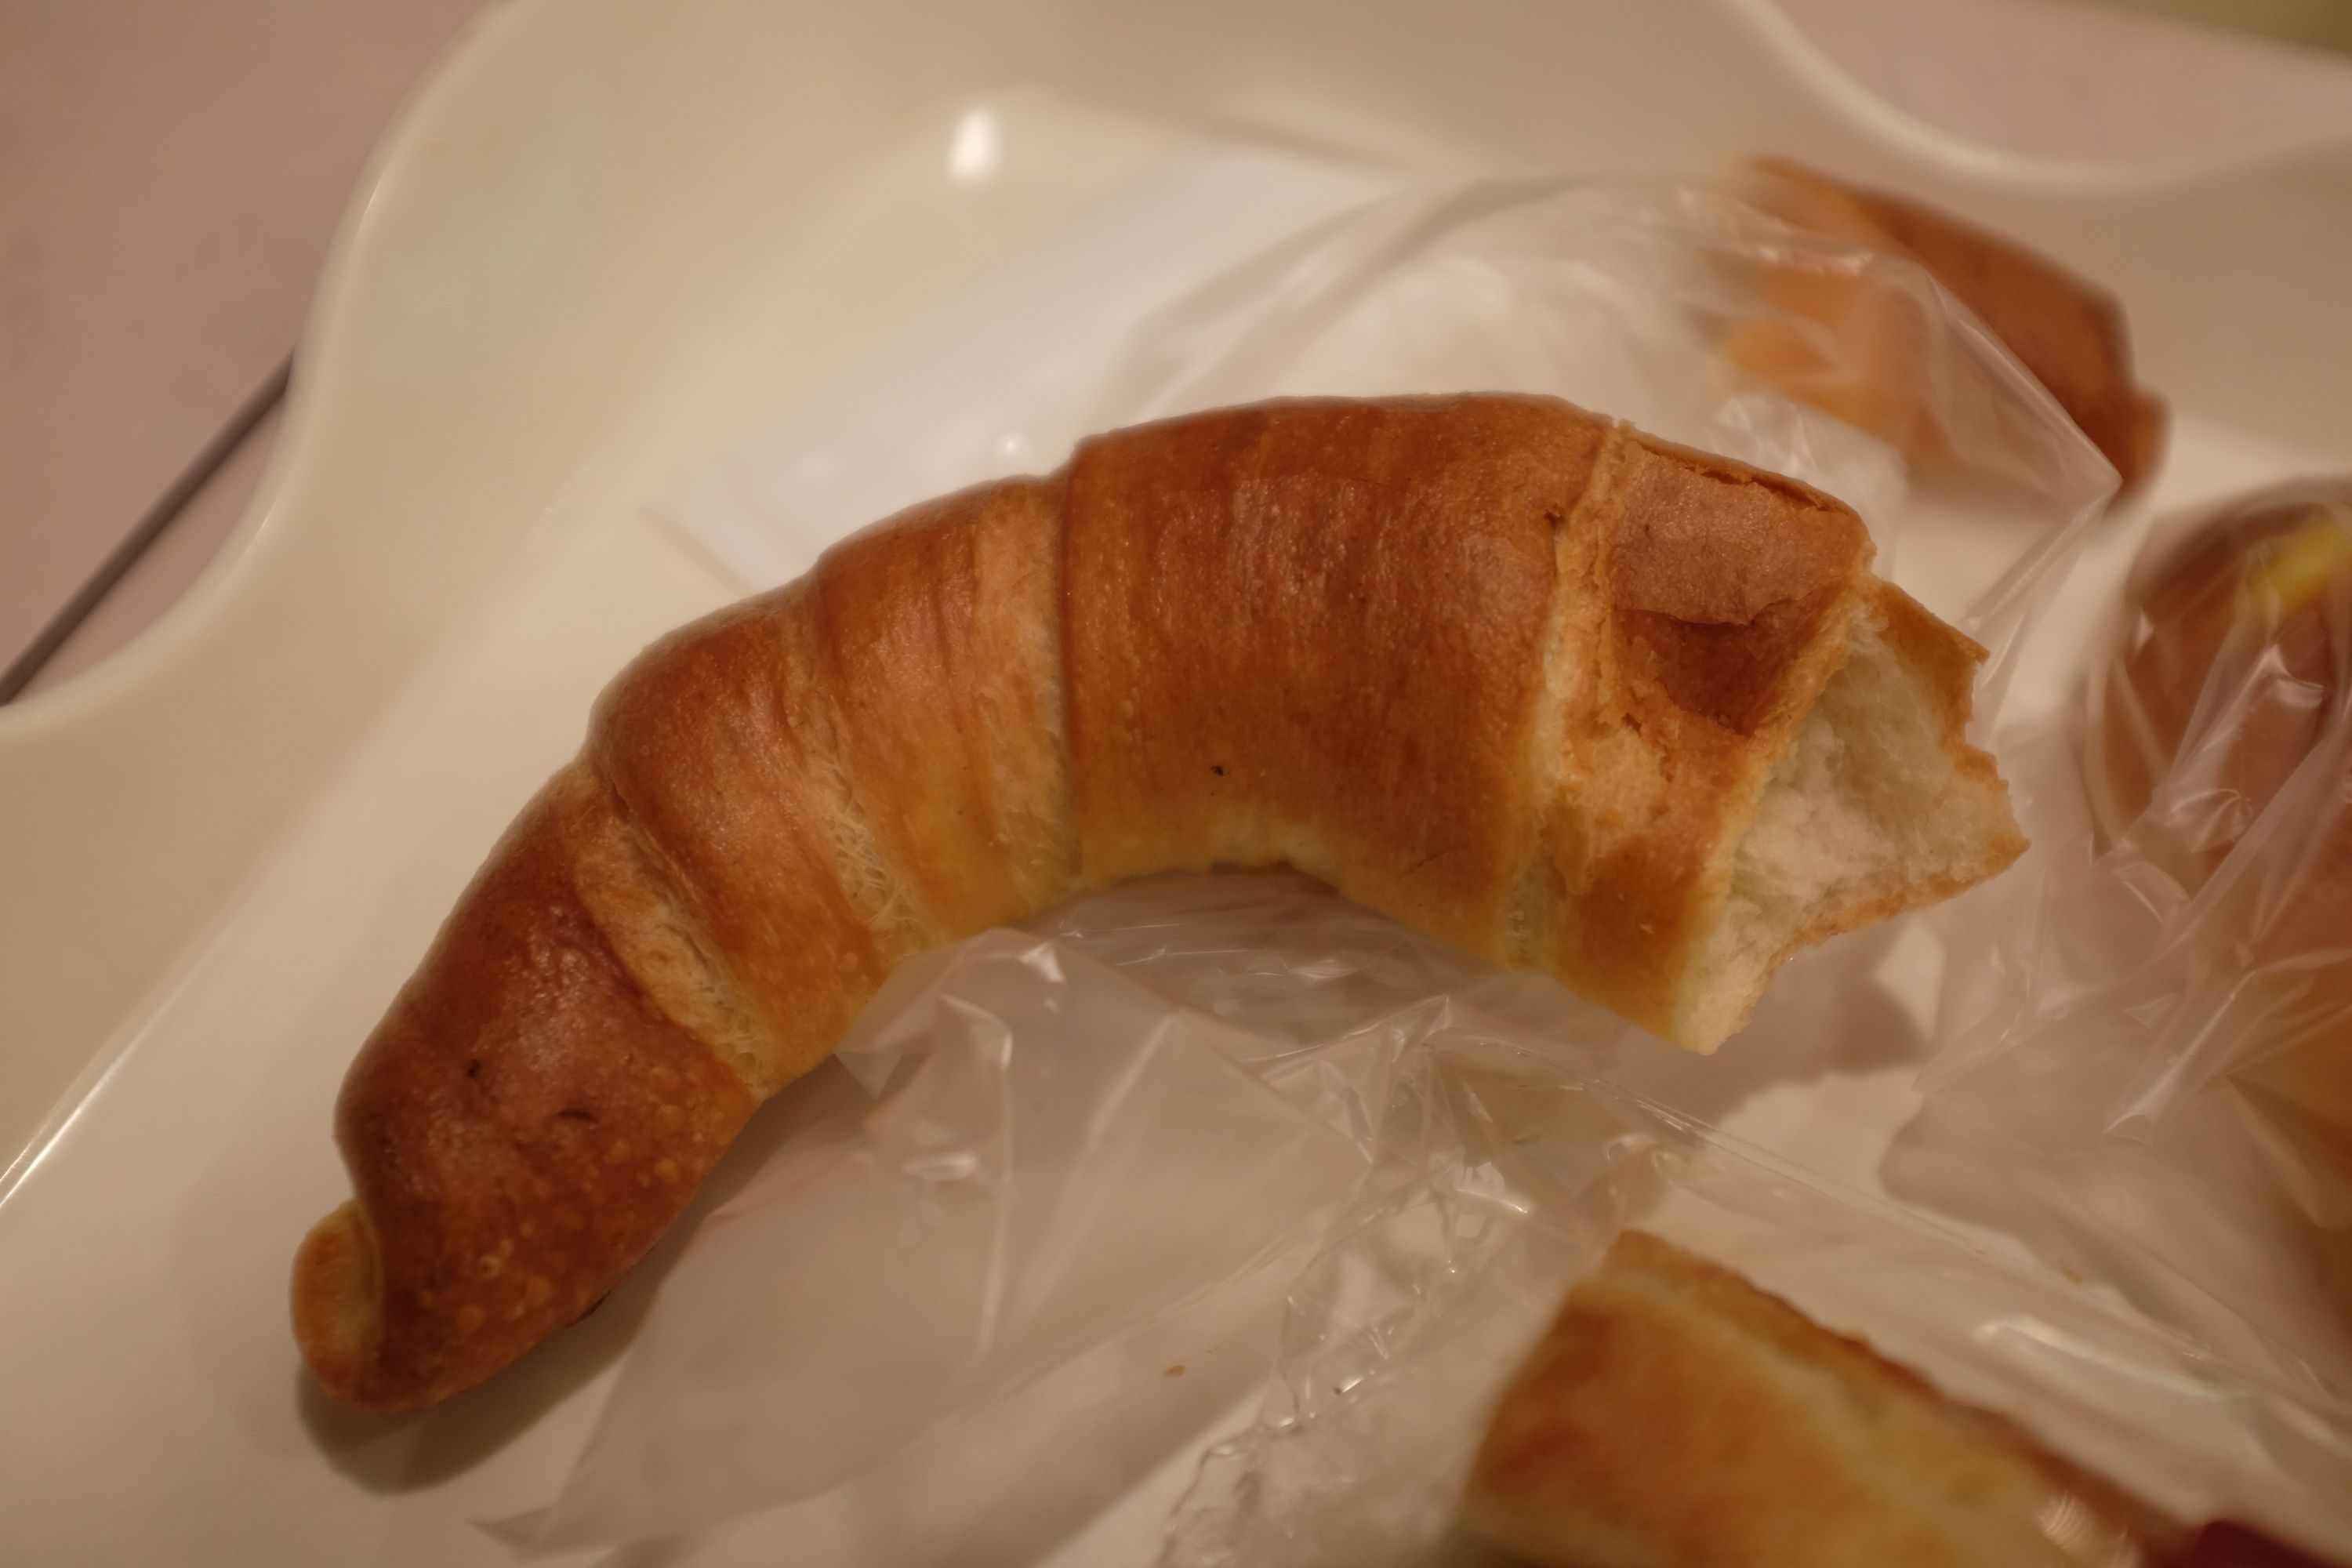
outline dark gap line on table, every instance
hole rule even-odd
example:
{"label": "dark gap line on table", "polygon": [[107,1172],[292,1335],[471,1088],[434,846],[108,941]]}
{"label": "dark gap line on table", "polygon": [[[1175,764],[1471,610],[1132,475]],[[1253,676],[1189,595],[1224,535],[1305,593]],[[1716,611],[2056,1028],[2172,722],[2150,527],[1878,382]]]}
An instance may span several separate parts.
{"label": "dark gap line on table", "polygon": [[208,442],[94,573],[23,651],[0,674],[0,705],[13,700],[163,533],[286,395],[290,376],[291,354],[285,357]]}

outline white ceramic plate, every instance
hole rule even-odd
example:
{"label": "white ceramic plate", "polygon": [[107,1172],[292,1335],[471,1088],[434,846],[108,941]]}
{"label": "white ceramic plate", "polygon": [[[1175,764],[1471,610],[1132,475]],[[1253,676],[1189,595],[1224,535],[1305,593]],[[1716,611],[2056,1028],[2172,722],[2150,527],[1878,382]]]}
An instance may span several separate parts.
{"label": "white ceramic plate", "polygon": [[[1748,0],[1577,5],[1555,0],[1469,0],[1447,7],[1283,0],[1127,8],[1055,0],[776,6],[751,0],[518,0],[482,19],[404,112],[350,210],[299,358],[293,405],[273,469],[238,538],[183,605],[125,655],[68,688],[0,712],[0,1545],[7,1562],[497,1562],[505,1553],[468,1523],[543,1501],[568,1462],[649,1275],[584,1329],[482,1394],[418,1421],[348,1420],[306,1393],[284,1320],[283,1279],[295,1240],[345,1192],[328,1116],[345,1062],[518,801],[575,745],[591,694],[647,637],[728,597],[728,583],[650,521],[644,500],[683,458],[826,375],[1161,148],[1217,116],[1381,148],[1409,163],[1633,172],[1691,168],[1771,146],[1967,210],[2042,245],[2125,296],[2148,379],[2178,400],[2180,433],[2158,507],[2311,468],[2352,468],[2342,373],[2352,362],[2352,145],[2306,147],[2246,167],[2108,171],[2027,166],[1949,145],[1843,84],[1776,16]],[[1017,86],[1118,105],[1126,130],[1008,144],[996,175],[978,184],[889,158],[982,97]],[[1179,1458],[1108,1512],[1103,1476],[1056,1517],[961,1559],[1140,1560],[1185,1464]],[[2136,533],[2129,518],[2108,529],[2060,630],[2086,626]],[[2059,637],[2044,673],[2060,679],[2083,644]]]}

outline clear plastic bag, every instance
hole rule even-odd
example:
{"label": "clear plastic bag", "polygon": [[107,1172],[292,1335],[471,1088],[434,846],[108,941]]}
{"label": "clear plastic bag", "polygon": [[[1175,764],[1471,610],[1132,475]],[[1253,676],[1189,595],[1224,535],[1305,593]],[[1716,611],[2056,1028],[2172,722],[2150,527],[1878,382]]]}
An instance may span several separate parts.
{"label": "clear plastic bag", "polygon": [[[2235,1316],[2258,1327],[2282,1365],[2341,1391],[2352,1388],[2352,498],[2344,488],[2294,486],[2158,538],[2135,572],[2116,651],[2079,706],[2006,748],[2032,853],[1954,929],[1937,1059],[1927,1079],[1931,1120],[1906,1141],[1898,1173],[1908,1192],[2015,1228],[2036,1224],[2053,1254],[2105,1253],[2152,1309],[2211,1332]],[[1990,1158],[2012,1171],[2038,1215],[2000,1214],[2001,1194],[1966,1184],[1964,1166]]]}
{"label": "clear plastic bag", "polygon": [[[922,1437],[1168,1314],[1229,1289],[1308,1239],[1357,1193],[1388,1115],[1391,1079],[1421,1041],[1487,1007],[1548,1026],[1553,1050],[1574,1060],[1578,1032],[1611,1037],[1614,1026],[1547,982],[1492,973],[1341,900],[1305,879],[1270,876],[1148,880],[1071,907],[1036,934],[998,931],[934,953],[899,971],[841,1049],[841,1063],[878,1097],[872,1113],[771,1168],[712,1215],[665,1285],[590,1442],[553,1507],[513,1533],[547,1549],[667,1536],[826,1492]],[[1237,1363],[1254,1383],[1264,1354]]]}
{"label": "clear plastic bag", "polygon": [[[1068,1481],[987,1459],[1024,1450],[1036,1429],[1109,1414],[1127,1441],[1180,1452],[1230,1403],[1156,1405],[1165,1368],[1133,1348],[1155,1320],[1190,1314],[1218,1328],[1189,1375],[1221,1373],[1229,1400],[1276,1367],[1258,1425],[1213,1454],[1174,1526],[1170,1563],[1397,1562],[1445,1541],[1460,1479],[1497,1387],[1569,1287],[1621,1225],[1636,1221],[1739,1268],[1841,1329],[1859,1329],[1959,1396],[2018,1414],[2078,1458],[2186,1512],[2255,1519],[2324,1543],[2352,1476],[2352,1432],[2188,1343],[2137,1325],[2061,1279],[1991,1258],[1885,1206],[1828,1187],[1608,1081],[1610,1022],[1544,982],[1487,972],[1294,877],[1166,879],[1085,901],[1035,934],[992,933],[903,973],[848,1047],[850,1069],[876,1086],[905,1079],[847,1140],[771,1171],[714,1215],[657,1300],[583,1458],[532,1538],[548,1548],[666,1536],[779,1504],[758,1532],[803,1561],[1015,1562],[1037,1543],[997,1537],[1010,1495]],[[929,1551],[910,1546],[903,1512],[927,1517]],[[1267,1310],[1279,1280],[1290,1279],[1286,1317]]]}
{"label": "clear plastic bag", "polygon": [[1292,1287],[1275,1376],[1257,1425],[1213,1450],[1172,1522],[1161,1568],[1220,1568],[1241,1564],[1486,1563],[1457,1522],[1464,1481],[1502,1388],[1572,1287],[1622,1226],[1635,1225],[1736,1269],[1838,1331],[1864,1333],[1879,1352],[1925,1373],[1948,1394],[2020,1420],[2065,1455],[2162,1505],[2184,1527],[2219,1517],[2252,1521],[2321,1550],[2352,1550],[2342,1499],[2352,1494],[2352,1426],[2104,1304],[2064,1280],[1994,1257],[1893,1209],[1833,1188],[1624,1091],[1575,1075],[1537,1041],[1475,1026],[1432,1037],[1399,1073],[1379,1163],[1360,1198]]}

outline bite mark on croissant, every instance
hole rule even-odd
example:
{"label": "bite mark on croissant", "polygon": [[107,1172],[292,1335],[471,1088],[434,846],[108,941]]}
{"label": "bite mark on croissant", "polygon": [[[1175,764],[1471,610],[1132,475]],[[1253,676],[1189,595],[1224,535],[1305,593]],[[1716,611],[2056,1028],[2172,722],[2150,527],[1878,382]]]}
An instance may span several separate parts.
{"label": "bite mark on croissant", "polygon": [[1804,942],[1944,895],[2000,869],[2021,848],[1991,763],[1961,739],[1977,647],[1868,573],[1869,539],[1849,509],[1795,482],[1675,447],[1551,400],[1496,396],[1272,405],[1199,416],[1089,440],[1061,474],[944,497],[836,547],[806,580],[725,610],[650,647],[601,698],[587,742],[495,850],[351,1071],[337,1119],[358,1199],[311,1233],[295,1263],[295,1329],[322,1383],[354,1405],[411,1408],[477,1383],[597,1301],[675,1218],[759,1100],[822,1060],[897,961],[1138,873],[1284,862],[1496,963],[1538,969],[1682,1046],[1709,1051],[1745,1018],[1774,965]]}
{"label": "bite mark on croissant", "polygon": [[[1691,1037],[1724,1037],[1738,1026],[1780,964],[1808,945],[1958,892],[2011,862],[2024,848],[1990,758],[1967,744],[1965,731],[1975,660],[1928,612],[1893,586],[1876,582],[1856,613],[1848,658],[1825,686],[1766,784],[1752,824],[1738,842],[1727,896],[1698,968],[1723,977],[1714,991],[1695,996],[1681,1030]],[[1939,810],[1921,811],[1922,800],[1938,801]]]}

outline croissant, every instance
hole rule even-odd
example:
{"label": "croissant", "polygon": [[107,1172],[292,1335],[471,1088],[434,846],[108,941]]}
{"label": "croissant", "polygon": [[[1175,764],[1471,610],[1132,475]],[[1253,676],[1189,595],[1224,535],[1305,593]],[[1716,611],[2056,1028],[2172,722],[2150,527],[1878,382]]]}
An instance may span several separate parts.
{"label": "croissant", "polygon": [[1978,647],[1869,573],[1870,539],[1850,509],[1797,482],[1677,447],[1549,399],[1473,396],[1381,402],[1298,401],[1205,414],[1088,440],[1057,475],[990,484],[918,507],[833,549],[805,578],[693,624],[647,649],[600,698],[583,751],[533,799],[490,856],[348,1073],[336,1131],[358,1194],[312,1230],[295,1260],[292,1319],[303,1352],[330,1392],[365,1408],[416,1408],[478,1383],[595,1304],[676,1218],[760,1100],[823,1060],[891,966],[909,955],[1147,871],[1286,864],[1495,963],[1537,969],[1682,1047],[1708,1051],[1740,1025],[1777,964],[1805,943],[1954,892],[2003,868],[2022,847],[1992,762],[1963,741]]}

